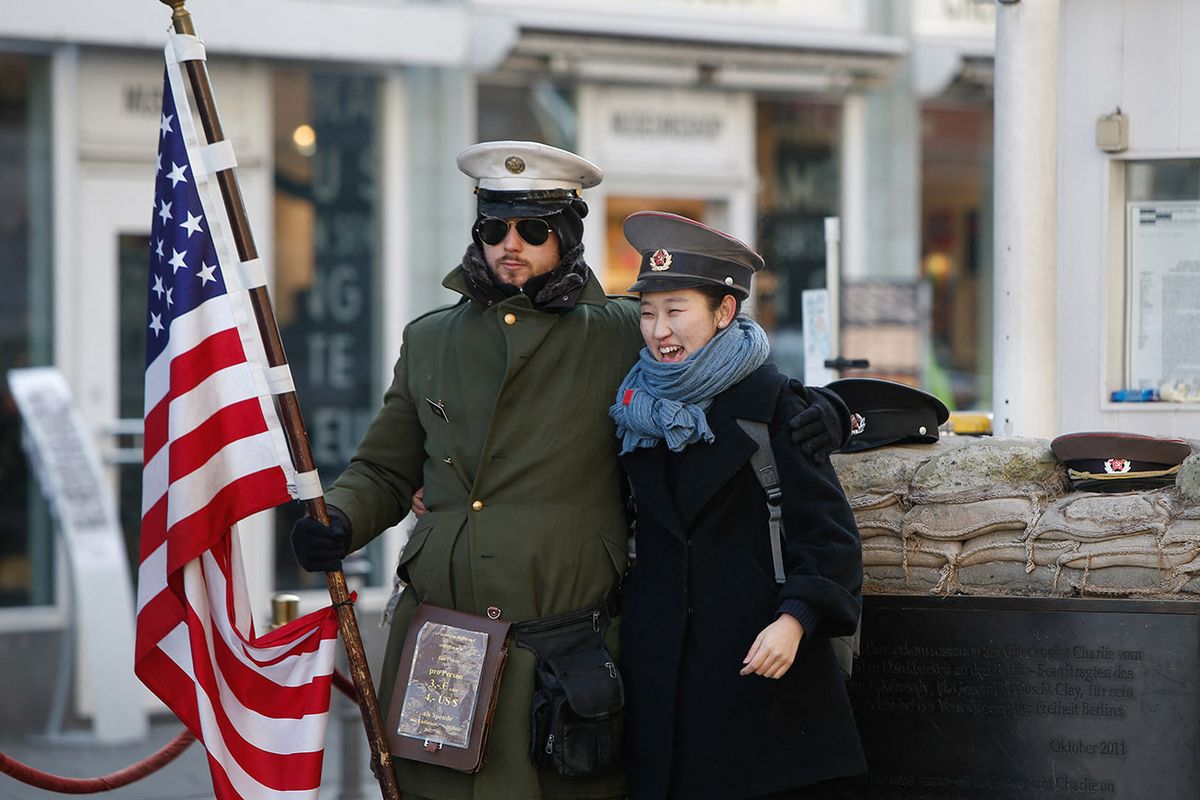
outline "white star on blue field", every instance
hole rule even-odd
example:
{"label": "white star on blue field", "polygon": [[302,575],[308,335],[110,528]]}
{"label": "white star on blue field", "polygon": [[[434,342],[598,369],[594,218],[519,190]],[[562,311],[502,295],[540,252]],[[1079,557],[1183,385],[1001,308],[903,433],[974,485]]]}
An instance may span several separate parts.
{"label": "white star on blue field", "polygon": [[189,161],[168,80],[164,79],[163,111],[160,123],[159,152],[149,258],[146,364],[150,364],[165,347],[169,339],[171,321],[177,316],[192,310],[203,302],[226,292],[220,264],[195,184],[194,172]]}

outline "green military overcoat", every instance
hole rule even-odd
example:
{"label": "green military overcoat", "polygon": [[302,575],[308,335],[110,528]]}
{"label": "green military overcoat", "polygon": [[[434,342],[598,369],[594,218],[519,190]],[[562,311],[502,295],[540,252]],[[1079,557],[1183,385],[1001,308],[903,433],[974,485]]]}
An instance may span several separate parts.
{"label": "green military overcoat", "polygon": [[[401,646],[412,613],[421,601],[483,615],[491,608],[513,622],[570,611],[602,601],[617,585],[626,568],[627,532],[614,426],[607,411],[642,345],[636,302],[606,297],[593,275],[570,310],[554,314],[537,310],[523,293],[488,306],[469,297],[460,267],[442,285],[465,296],[459,304],[424,315],[408,325],[390,389],[352,461],[327,494],[327,501],[349,517],[353,551],[405,517],[414,491],[422,485],[428,513],[417,522],[399,563],[409,582],[394,615],[380,681],[380,701],[385,720],[391,702]],[[402,793],[438,800],[553,800],[624,797],[624,776],[619,773],[592,779],[566,778],[533,767],[528,752],[534,658],[531,652],[511,645],[484,769],[474,775],[397,759],[396,771]],[[616,623],[607,635],[615,652]]]}

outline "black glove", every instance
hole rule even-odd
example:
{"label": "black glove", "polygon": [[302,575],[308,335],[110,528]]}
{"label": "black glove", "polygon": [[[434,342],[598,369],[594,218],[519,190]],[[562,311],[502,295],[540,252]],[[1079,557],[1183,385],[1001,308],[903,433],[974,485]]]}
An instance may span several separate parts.
{"label": "black glove", "polygon": [[306,515],[294,524],[291,534],[291,543],[297,561],[301,567],[310,572],[325,572],[341,569],[341,560],[347,554],[350,541],[350,525],[343,515],[330,507],[330,525],[326,526]]}
{"label": "black glove", "polygon": [[809,406],[789,420],[791,441],[818,464],[823,464],[832,452],[842,447],[848,441],[850,416],[848,408],[836,393],[823,387],[807,387],[799,380],[791,379],[788,387],[798,396],[807,402]]}

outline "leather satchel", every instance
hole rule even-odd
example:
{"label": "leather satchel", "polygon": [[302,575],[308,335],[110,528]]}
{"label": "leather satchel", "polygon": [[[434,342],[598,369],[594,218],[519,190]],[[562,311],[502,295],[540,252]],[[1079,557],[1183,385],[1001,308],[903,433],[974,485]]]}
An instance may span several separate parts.
{"label": "leather satchel", "polygon": [[442,766],[467,773],[475,773],[485,765],[487,744],[507,653],[507,637],[510,623],[421,603],[407,630],[388,715],[387,728],[390,750],[393,756]]}

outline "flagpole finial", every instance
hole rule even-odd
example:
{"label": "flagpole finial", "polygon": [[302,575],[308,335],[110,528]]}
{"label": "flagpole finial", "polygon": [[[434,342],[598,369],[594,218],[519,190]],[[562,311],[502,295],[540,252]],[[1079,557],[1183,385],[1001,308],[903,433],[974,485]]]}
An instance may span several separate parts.
{"label": "flagpole finial", "polygon": [[172,18],[173,25],[176,32],[182,34],[195,35],[195,31],[192,22],[190,14],[185,7],[186,0],[159,0],[165,5],[171,7],[173,11]]}

